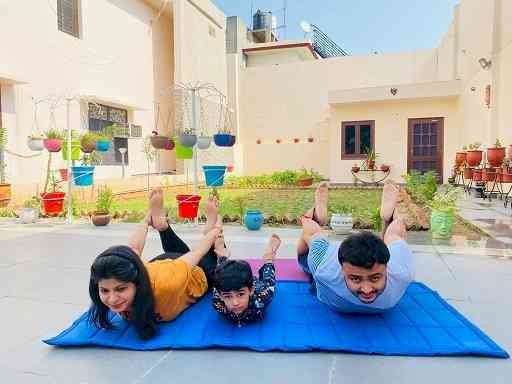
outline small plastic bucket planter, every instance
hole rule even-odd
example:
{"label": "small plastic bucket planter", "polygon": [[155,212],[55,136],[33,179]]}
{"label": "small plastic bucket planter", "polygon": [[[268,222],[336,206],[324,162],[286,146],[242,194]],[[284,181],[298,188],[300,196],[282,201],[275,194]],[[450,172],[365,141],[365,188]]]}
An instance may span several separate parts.
{"label": "small plastic bucket planter", "polygon": [[175,140],[176,150],[176,158],[179,159],[192,159],[193,157],[193,148],[189,147],[186,147],[180,144],[179,140],[177,140],[176,142]]}
{"label": "small plastic bucket planter", "polygon": [[68,181],[68,169],[66,168],[62,168],[58,170],[62,181]]}
{"label": "small plastic bucket planter", "polygon": [[96,143],[96,150],[99,152],[106,152],[110,149],[111,143],[111,141],[103,140],[98,140]]}
{"label": "small plastic bucket planter", "polygon": [[73,181],[76,186],[89,186],[93,184],[94,166],[72,166]]}
{"label": "small plastic bucket planter", "polygon": [[62,144],[62,140],[58,139],[44,139],[44,147],[50,152],[58,152],[61,150]]}
{"label": "small plastic bucket planter", "polygon": [[43,205],[43,209],[45,214],[50,216],[54,216],[58,215],[63,212],[64,208],[64,204],[65,192],[49,192],[47,193],[42,193],[41,196]]}
{"label": "small plastic bucket planter", "polygon": [[[80,158],[80,141],[78,140],[72,140],[71,143],[71,160],[79,160]],[[62,150],[62,154],[63,160],[68,160],[68,144],[66,140],[65,142],[63,142]]]}
{"label": "small plastic bucket planter", "polygon": [[431,225],[432,238],[439,239],[448,239],[452,236],[454,221],[454,215],[446,212],[438,211],[432,211],[430,223]]}
{"label": "small plastic bucket planter", "polygon": [[212,187],[222,186],[224,183],[224,177],[227,167],[222,165],[203,165],[203,169],[205,176],[205,182],[207,186]]}
{"label": "small plastic bucket planter", "polygon": [[252,230],[259,230],[261,227],[263,223],[263,215],[261,211],[259,210],[248,210],[245,215],[244,220],[245,226],[246,224],[247,229]]}
{"label": "small plastic bucket planter", "polygon": [[176,200],[178,204],[178,216],[185,219],[192,219],[196,218],[198,213],[199,203],[202,197],[198,195],[190,195],[180,194],[176,196]]}

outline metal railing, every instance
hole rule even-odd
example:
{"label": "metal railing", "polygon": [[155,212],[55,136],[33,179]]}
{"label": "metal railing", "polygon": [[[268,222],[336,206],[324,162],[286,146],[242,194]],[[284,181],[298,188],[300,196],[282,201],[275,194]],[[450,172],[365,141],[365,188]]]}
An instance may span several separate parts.
{"label": "metal railing", "polygon": [[312,31],[312,44],[314,49],[320,57],[325,58],[333,57],[348,56],[347,52],[339,46],[323,32],[315,25],[311,23]]}

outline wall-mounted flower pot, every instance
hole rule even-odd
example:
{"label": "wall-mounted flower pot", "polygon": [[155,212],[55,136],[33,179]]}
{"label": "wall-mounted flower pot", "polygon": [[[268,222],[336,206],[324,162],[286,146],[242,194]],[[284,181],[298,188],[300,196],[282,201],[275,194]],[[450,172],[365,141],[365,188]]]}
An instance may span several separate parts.
{"label": "wall-mounted flower pot", "polygon": [[108,225],[111,220],[111,216],[110,214],[98,213],[95,212],[91,217],[91,222],[92,220],[93,225],[98,226],[104,226]]}
{"label": "wall-mounted flower pot", "polygon": [[380,169],[384,172],[389,172],[390,170],[390,166],[388,165],[382,164],[380,167]]}
{"label": "wall-mounted flower pot", "polygon": [[192,219],[196,218],[198,213],[199,203],[202,197],[198,195],[184,195],[180,194],[175,196],[178,204],[178,216],[182,218],[188,219]]}
{"label": "wall-mounted flower pot", "polygon": [[209,148],[210,147],[212,138],[209,136],[199,136],[197,139],[197,145],[198,149],[204,150]]}
{"label": "wall-mounted flower pot", "polygon": [[297,181],[297,185],[300,187],[307,187],[312,185],[314,180],[313,177],[307,177],[309,178],[304,178],[300,179]]}
{"label": "wall-mounted flower pot", "polygon": [[369,160],[368,163],[368,169],[370,170],[374,170],[375,168],[375,160]]}
{"label": "wall-mounted flower pot", "polygon": [[94,166],[72,166],[73,181],[76,186],[89,186],[93,184]]}
{"label": "wall-mounted flower pot", "polygon": [[213,135],[214,142],[217,146],[226,147],[230,146],[231,139],[231,135],[228,133],[218,133]]}
{"label": "wall-mounted flower pot", "polygon": [[455,166],[458,167],[460,167],[466,160],[466,152],[456,152],[455,162]]}
{"label": "wall-mounted flower pot", "polygon": [[41,198],[43,206],[43,210],[45,214],[50,216],[54,216],[58,215],[63,212],[64,208],[64,201],[66,193],[62,192],[48,192],[41,194]]}
{"label": "wall-mounted flower pot", "polygon": [[45,148],[44,145],[44,139],[42,138],[29,138],[27,142],[27,144],[30,150],[35,151],[41,151]]}
{"label": "wall-mounted flower pot", "polygon": [[469,167],[478,167],[482,161],[483,153],[481,150],[470,150],[466,152],[466,163],[467,161]]}
{"label": "wall-mounted flower pot", "polygon": [[222,186],[224,183],[224,178],[225,172],[227,167],[222,165],[203,165],[203,169],[205,176],[205,182],[207,186]]}
{"label": "wall-mounted flower pot", "polygon": [[179,136],[179,140],[182,146],[187,147],[192,147],[196,144],[197,140],[197,135],[193,134],[180,134]]}
{"label": "wall-mounted flower pot", "polygon": [[330,226],[336,234],[340,235],[345,234],[349,234],[353,228],[353,218],[351,214],[341,214],[335,213],[331,215]]}
{"label": "wall-mounted flower pot", "polygon": [[262,140],[261,139],[257,139],[256,142],[256,144],[261,144],[262,142]]}
{"label": "wall-mounted flower pot", "polygon": [[[78,140],[72,140],[71,143],[71,160],[79,160],[80,158],[80,141]],[[68,160],[68,145],[67,141],[64,141],[63,144],[62,150],[62,154],[63,160]]]}
{"label": "wall-mounted flower pot", "polygon": [[487,162],[493,167],[500,167],[505,157],[505,147],[500,147],[498,148],[488,148],[487,151]]}
{"label": "wall-mounted flower pot", "polygon": [[193,157],[193,148],[191,147],[186,147],[182,145],[181,144],[179,140],[176,140],[175,142],[176,154],[176,158],[179,159],[192,159]]}
{"label": "wall-mounted flower pot", "polygon": [[258,230],[260,229],[262,225],[264,220],[262,212],[259,210],[247,210],[247,211],[244,217],[244,223],[249,230]]}
{"label": "wall-mounted flower pot", "polygon": [[464,179],[472,179],[473,177],[473,169],[468,167],[469,168],[464,168]]}
{"label": "wall-mounted flower pot", "polygon": [[277,139],[274,141],[278,144],[280,144],[282,142],[281,139]]}
{"label": "wall-mounted flower pot", "polygon": [[8,205],[11,199],[12,193],[12,191],[11,184],[3,183],[5,184],[0,184],[0,206],[4,206]]}
{"label": "wall-mounted flower pot", "polygon": [[60,151],[62,146],[62,140],[58,139],[44,139],[44,147],[50,152],[51,152],[55,153]]}
{"label": "wall-mounted flower pot", "polygon": [[310,137],[306,140],[310,143],[313,143],[314,142],[314,138],[313,137]]}
{"label": "wall-mounted flower pot", "polygon": [[167,136],[155,135],[154,135],[150,137],[150,139],[151,145],[156,149],[165,149],[165,147],[169,138]]}
{"label": "wall-mounted flower pot", "polygon": [[431,226],[432,237],[438,239],[449,239],[452,235],[453,231],[454,217],[451,213],[436,211],[432,211],[431,218],[430,222]]}
{"label": "wall-mounted flower pot", "polygon": [[166,143],[165,141],[164,149],[167,150],[173,150],[175,147],[175,141],[171,138],[167,138]]}
{"label": "wall-mounted flower pot", "polygon": [[96,150],[99,152],[106,152],[109,150],[112,143],[111,141],[103,140],[98,140],[96,143]]}
{"label": "wall-mounted flower pot", "polygon": [[300,138],[294,138],[293,141],[295,143],[299,143],[300,142]]}

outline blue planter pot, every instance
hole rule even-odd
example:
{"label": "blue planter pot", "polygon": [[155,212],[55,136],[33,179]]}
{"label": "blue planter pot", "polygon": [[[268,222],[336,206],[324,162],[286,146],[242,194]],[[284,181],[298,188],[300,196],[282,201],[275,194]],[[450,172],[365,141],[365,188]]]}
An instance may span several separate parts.
{"label": "blue planter pot", "polygon": [[203,169],[205,176],[205,181],[207,186],[222,186],[224,183],[224,177],[227,166],[205,165],[204,164]]}
{"label": "blue planter pot", "polygon": [[97,141],[96,144],[96,150],[100,152],[104,152],[108,151],[111,145],[111,141]]}
{"label": "blue planter pot", "polygon": [[76,186],[89,186],[93,184],[94,166],[72,166],[73,181]]}
{"label": "blue planter pot", "polygon": [[259,210],[248,210],[245,215],[244,220],[244,222],[246,226],[249,230],[259,230],[261,227],[263,223],[263,215],[261,211]]}
{"label": "blue planter pot", "polygon": [[217,146],[225,147],[230,146],[231,136],[230,134],[221,133],[213,135],[214,141]]}

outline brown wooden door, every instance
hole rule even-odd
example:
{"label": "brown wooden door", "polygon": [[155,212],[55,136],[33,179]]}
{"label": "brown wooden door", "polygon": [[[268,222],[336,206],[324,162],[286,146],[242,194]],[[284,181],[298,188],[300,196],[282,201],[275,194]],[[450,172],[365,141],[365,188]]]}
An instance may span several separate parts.
{"label": "brown wooden door", "polygon": [[408,172],[415,170],[423,173],[430,171],[435,171],[438,176],[438,181],[442,184],[443,176],[443,134],[444,118],[432,118],[408,119],[408,149],[407,166]]}

